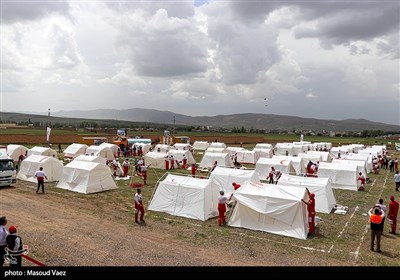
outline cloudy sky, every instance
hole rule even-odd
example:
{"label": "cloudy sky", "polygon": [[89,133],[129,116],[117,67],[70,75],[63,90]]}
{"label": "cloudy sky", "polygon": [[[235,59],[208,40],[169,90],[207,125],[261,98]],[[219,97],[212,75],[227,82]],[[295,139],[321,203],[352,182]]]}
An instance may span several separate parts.
{"label": "cloudy sky", "polygon": [[340,120],[350,118],[359,118],[400,125],[400,66],[399,62],[400,2],[392,0],[367,1],[363,0],[341,1],[316,0],[298,1],[121,1],[37,1],[1,0],[1,111],[16,112],[47,112],[49,107],[55,115],[62,110],[127,109],[135,107],[170,111],[193,116],[207,116],[238,113],[265,113]]}

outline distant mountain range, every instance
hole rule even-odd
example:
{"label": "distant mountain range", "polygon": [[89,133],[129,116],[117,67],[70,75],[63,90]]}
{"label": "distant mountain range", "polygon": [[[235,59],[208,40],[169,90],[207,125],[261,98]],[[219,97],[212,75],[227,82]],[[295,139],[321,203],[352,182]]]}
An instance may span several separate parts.
{"label": "distant mountain range", "polygon": [[[111,127],[123,127],[133,123],[141,125],[145,123],[153,127],[162,127],[166,124],[171,126],[175,123],[176,126],[207,126],[231,129],[233,128],[258,129],[270,131],[273,130],[283,130],[290,131],[294,130],[313,131],[336,131],[334,132],[347,131],[379,130],[383,131],[400,132],[400,126],[370,121],[363,119],[329,120],[325,120],[292,116],[268,114],[256,114],[252,113],[225,115],[193,117],[168,111],[162,111],[150,109],[136,108],[123,110],[109,109],[102,109],[83,111],[65,111],[53,112],[51,115],[51,122],[69,125],[92,121],[93,122],[105,124]],[[49,120],[47,115],[43,114],[0,112],[2,122],[26,122],[36,123],[38,122],[46,124]]]}
{"label": "distant mountain range", "polygon": [[394,131],[400,131],[400,125],[394,125],[370,121],[363,119],[329,120],[325,120],[292,116],[268,114],[258,114],[250,113],[226,115],[208,116],[202,116],[194,117],[175,113],[168,111],[162,111],[150,109],[136,108],[123,110],[109,109],[101,109],[86,111],[59,111],[54,114],[60,117],[92,119],[107,119],[137,122],[159,123],[166,124],[173,124],[175,119],[175,125],[200,126],[207,126],[227,128],[241,128],[242,126],[249,130],[249,128],[270,130],[277,129],[290,131],[294,129],[299,130],[309,130],[320,131],[324,130],[331,131],[354,131],[371,130]]}

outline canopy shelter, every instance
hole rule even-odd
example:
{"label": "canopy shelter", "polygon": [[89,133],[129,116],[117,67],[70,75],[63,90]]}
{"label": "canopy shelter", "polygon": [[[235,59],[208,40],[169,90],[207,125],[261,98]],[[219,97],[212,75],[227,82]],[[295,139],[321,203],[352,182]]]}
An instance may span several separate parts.
{"label": "canopy shelter", "polygon": [[218,205],[219,187],[212,179],[200,179],[187,176],[183,176],[168,174],[165,179],[159,182],[148,207],[148,210],[164,212],[174,216],[179,216],[204,221],[209,219],[218,215],[217,207]]}
{"label": "canopy shelter", "polygon": [[306,205],[302,200],[308,201],[308,193],[305,187],[301,188],[297,187],[276,185],[272,186],[268,184],[247,182],[234,192],[233,196],[237,202],[229,219],[228,225],[234,227],[239,227],[267,232],[279,235],[287,236],[302,239],[306,239],[308,234],[308,214]]}
{"label": "canopy shelter", "polygon": [[85,144],[82,144],[74,143],[70,145],[64,150],[64,158],[74,159],[75,158],[80,155],[84,155],[86,153],[86,149],[89,147]]}
{"label": "canopy shelter", "polygon": [[278,185],[287,186],[299,187],[303,188],[306,187],[311,192],[315,194],[315,198],[316,212],[329,214],[336,205],[336,201],[335,196],[332,189],[332,185],[329,178],[324,178],[306,177],[283,174],[282,175],[278,182]]}
{"label": "canopy shelter", "polygon": [[63,165],[60,160],[52,156],[32,155],[24,159],[21,164],[19,171],[17,175],[17,179],[21,179],[21,180],[33,182],[37,183],[37,178],[34,176],[41,166],[43,170],[46,174],[48,179],[46,181],[50,182],[59,181],[62,171]]}
{"label": "canopy shelter", "polygon": [[110,190],[116,189],[118,188],[115,183],[110,172],[109,167],[104,164],[96,162],[78,160],[74,160],[63,167],[61,178],[56,186],[58,188],[64,189],[84,194],[95,193]]}
{"label": "canopy shelter", "polygon": [[29,149],[22,145],[10,144],[8,145],[7,146],[7,155],[12,158],[14,162],[18,162],[19,160],[19,158],[22,154],[25,158],[27,150]]}

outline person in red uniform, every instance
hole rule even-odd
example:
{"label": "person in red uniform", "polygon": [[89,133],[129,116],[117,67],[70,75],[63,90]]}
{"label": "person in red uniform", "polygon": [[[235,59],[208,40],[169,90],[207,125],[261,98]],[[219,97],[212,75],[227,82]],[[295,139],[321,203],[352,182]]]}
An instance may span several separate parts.
{"label": "person in red uniform", "polygon": [[130,160],[126,159],[125,160],[123,163],[123,167],[124,177],[128,177],[128,172],[130,165],[129,161]]}
{"label": "person in red uniform", "polygon": [[219,226],[226,225],[226,220],[225,216],[227,201],[228,203],[228,198],[224,195],[224,191],[222,190],[218,193],[220,193],[220,195],[218,198],[218,214],[219,212],[218,220],[218,224]]}
{"label": "person in red uniform", "polygon": [[185,155],[183,155],[182,162],[182,169],[186,169],[187,167],[187,159]]}
{"label": "person in red uniform", "polygon": [[192,164],[191,167],[191,173],[192,177],[195,177],[196,173],[196,164]]}
{"label": "person in red uniform", "polygon": [[365,186],[366,180],[364,176],[363,176],[361,172],[359,172],[359,178],[358,176],[357,181],[360,181],[360,185],[358,189],[358,191],[362,191],[365,190]]}
{"label": "person in red uniform", "polygon": [[140,187],[138,188],[134,198],[135,217],[135,223],[139,224],[138,216],[140,211],[140,222],[145,222],[144,219],[144,213],[145,213],[143,204],[143,200]]}
{"label": "person in red uniform", "polygon": [[396,234],[397,218],[399,208],[399,204],[396,200],[395,202],[394,196],[391,196],[390,199],[388,215],[389,222],[391,226],[391,231],[388,233],[395,234]]}
{"label": "person in red uniform", "polygon": [[147,165],[143,164],[141,167],[141,173],[144,183],[145,186],[147,183],[147,169],[149,165]]}
{"label": "person in red uniform", "polygon": [[309,230],[309,234],[314,234],[315,232],[315,218],[316,214],[315,207],[315,194],[309,192],[309,201],[307,202],[302,199],[302,200],[306,205],[307,203],[308,218]]}

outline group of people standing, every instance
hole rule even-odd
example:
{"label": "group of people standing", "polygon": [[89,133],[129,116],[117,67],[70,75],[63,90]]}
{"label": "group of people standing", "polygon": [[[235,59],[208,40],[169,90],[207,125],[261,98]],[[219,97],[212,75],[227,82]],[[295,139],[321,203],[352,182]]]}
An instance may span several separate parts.
{"label": "group of people standing", "polygon": [[376,242],[376,252],[381,252],[381,236],[385,234],[383,233],[384,229],[385,216],[387,218],[390,225],[390,229],[389,234],[396,234],[397,224],[397,219],[399,208],[399,203],[395,200],[394,196],[390,196],[389,210],[383,203],[383,199],[379,199],[378,203],[373,206],[368,212],[369,217],[370,221],[371,239],[371,246],[370,250],[374,252],[375,246],[375,240]]}

